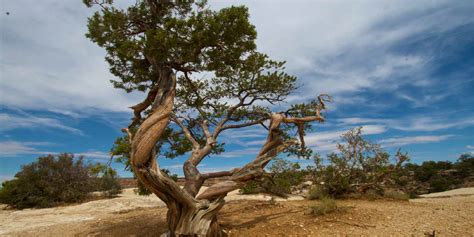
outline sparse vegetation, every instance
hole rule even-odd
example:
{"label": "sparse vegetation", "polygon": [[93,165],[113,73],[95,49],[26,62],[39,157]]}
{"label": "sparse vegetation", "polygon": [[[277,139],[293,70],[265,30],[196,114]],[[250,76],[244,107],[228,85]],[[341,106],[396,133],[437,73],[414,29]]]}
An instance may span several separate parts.
{"label": "sparse vegetation", "polygon": [[467,153],[466,154],[462,154],[456,162],[444,161],[426,161],[419,165],[412,163],[407,164],[401,169],[397,171],[394,175],[398,181],[399,187],[411,195],[416,195],[431,192],[439,192],[461,187],[466,185],[474,179],[474,155]]}

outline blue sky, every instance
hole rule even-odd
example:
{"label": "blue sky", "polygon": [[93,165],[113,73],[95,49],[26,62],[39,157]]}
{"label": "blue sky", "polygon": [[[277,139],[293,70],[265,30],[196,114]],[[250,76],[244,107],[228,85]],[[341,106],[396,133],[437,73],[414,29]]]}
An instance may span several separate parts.
{"label": "blue sky", "polygon": [[[316,130],[307,135],[306,142],[315,151],[323,154],[333,151],[340,135],[349,128],[362,126],[366,137],[383,145],[391,153],[400,147],[411,155],[412,161],[419,162],[426,160],[455,160],[464,152],[474,152],[474,18],[474,3],[470,1],[364,1],[321,0],[313,1],[231,1],[249,7],[252,23],[256,25],[258,33],[258,49],[275,59],[287,61],[287,71],[298,77],[299,89],[288,98],[288,103],[306,101],[321,93],[330,93],[336,100],[330,106],[325,124],[316,125]],[[107,162],[114,139],[121,134],[120,129],[128,124],[131,114],[128,107],[140,101],[144,95],[139,93],[127,94],[112,87],[108,80],[113,79],[104,60],[105,52],[84,37],[87,17],[94,11],[83,6],[80,1],[45,0],[40,2],[29,0],[1,1],[0,28],[1,39],[0,50],[0,180],[10,179],[25,164],[32,162],[40,155],[64,152],[72,152],[94,162]],[[227,143],[225,153],[207,159],[200,166],[202,171],[225,170],[243,165],[254,156],[266,135],[264,130],[256,127],[242,130],[225,132],[220,139]],[[171,160],[160,159],[161,166],[181,175],[181,165],[184,157]],[[230,1],[210,1],[211,7],[216,9],[231,5]],[[113,164],[122,176],[130,176],[117,164]],[[126,6],[130,1],[117,1],[119,5]]]}

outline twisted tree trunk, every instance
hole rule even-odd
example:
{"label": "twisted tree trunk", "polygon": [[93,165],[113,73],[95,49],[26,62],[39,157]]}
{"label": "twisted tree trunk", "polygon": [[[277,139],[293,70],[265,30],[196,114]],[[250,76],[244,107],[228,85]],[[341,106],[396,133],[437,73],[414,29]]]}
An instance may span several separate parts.
{"label": "twisted tree trunk", "polygon": [[[317,115],[300,118],[288,118],[282,113],[274,113],[269,116],[270,122],[268,138],[255,159],[240,169],[205,174],[201,174],[196,168],[200,161],[210,152],[216,141],[209,131],[205,121],[202,126],[207,138],[207,144],[202,148],[195,140],[192,156],[183,166],[186,179],[186,185],[183,189],[169,177],[161,171],[155,159],[154,148],[170,121],[175,95],[176,77],[172,69],[161,70],[157,87],[150,91],[145,101],[133,107],[136,117],[131,124],[139,124],[141,120],[140,113],[151,105],[152,112],[141,124],[133,137],[129,134],[132,138],[131,161],[133,169],[139,179],[145,186],[162,200],[168,206],[167,220],[169,231],[165,236],[222,236],[222,232],[217,219],[217,214],[224,204],[224,198],[229,192],[241,187],[248,181],[262,176],[265,167],[270,160],[294,141],[283,141],[281,137],[280,124],[285,123],[293,123],[298,124],[310,121],[324,121],[317,110]],[[199,190],[206,178],[229,176],[229,180],[213,185],[198,195]],[[183,127],[185,133],[188,131]]]}
{"label": "twisted tree trunk", "polygon": [[131,158],[133,169],[141,182],[164,202],[165,202],[168,208],[167,220],[169,229],[167,236],[221,236],[221,230],[217,221],[216,214],[220,210],[224,203],[223,198],[219,198],[211,201],[205,200],[197,200],[187,192],[179,187],[176,183],[160,170],[158,164],[156,163],[153,151],[155,145],[169,123],[170,117],[172,111],[175,93],[176,79],[175,75],[170,68],[161,72],[157,89],[150,91],[149,96],[144,102],[133,108],[138,115],[145,108],[152,104],[152,112],[142,123],[132,139],[132,147]]}

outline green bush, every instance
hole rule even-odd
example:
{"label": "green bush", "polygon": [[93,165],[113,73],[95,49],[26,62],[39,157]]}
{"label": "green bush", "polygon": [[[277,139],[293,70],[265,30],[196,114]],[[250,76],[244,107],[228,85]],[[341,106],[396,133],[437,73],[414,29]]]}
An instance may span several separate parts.
{"label": "green bush", "polygon": [[104,172],[103,176],[99,179],[99,183],[100,191],[104,192],[105,193],[107,197],[113,197],[121,193],[122,192],[122,188],[117,178],[116,172],[112,169],[110,167]]}
{"label": "green bush", "polygon": [[325,215],[331,213],[341,210],[337,205],[336,201],[334,199],[330,198],[322,198],[318,204],[311,207],[310,210],[310,214],[317,216]]}
{"label": "green bush", "polygon": [[256,181],[253,180],[248,182],[238,191],[242,194],[253,194],[260,193],[262,190]]}
{"label": "green bush", "polygon": [[299,163],[295,163],[285,160],[276,158],[272,163],[269,168],[270,172],[260,179],[247,182],[246,185],[241,188],[240,192],[243,194],[268,193],[279,196],[284,197],[291,193],[291,187],[300,184],[307,173],[298,169],[300,169]]}
{"label": "green bush", "polygon": [[50,155],[38,158],[38,161],[22,167],[21,171],[16,174],[14,179],[3,183],[3,187],[0,191],[0,202],[19,209],[35,207],[49,207],[64,203],[78,202],[84,200],[89,192],[94,191],[94,181],[91,176],[91,166],[84,164],[82,157],[77,159],[71,154],[61,154],[57,156]]}
{"label": "green bush", "polygon": [[328,195],[327,192],[322,188],[324,187],[318,186],[313,186],[310,190],[308,194],[308,198],[309,200],[322,199],[329,196]]}
{"label": "green bush", "polygon": [[457,171],[458,171],[461,178],[469,177],[474,175],[474,154],[470,153],[465,153],[467,154],[462,154],[457,161],[454,166]]}
{"label": "green bush", "polygon": [[454,182],[450,179],[446,177],[436,176],[430,182],[431,193],[432,192],[440,192],[448,190],[453,183]]}

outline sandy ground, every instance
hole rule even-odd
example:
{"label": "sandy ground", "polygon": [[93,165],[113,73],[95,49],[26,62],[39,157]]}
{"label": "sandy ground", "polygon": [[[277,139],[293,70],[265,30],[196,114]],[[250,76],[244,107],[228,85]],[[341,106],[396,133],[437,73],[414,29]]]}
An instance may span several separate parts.
{"label": "sandy ground", "polygon": [[[26,209],[18,211],[14,210],[0,210],[0,235],[11,234],[19,230],[23,231],[34,230],[40,227],[46,227],[56,225],[64,225],[70,223],[98,220],[103,219],[115,214],[126,213],[132,210],[150,208],[162,207],[166,205],[153,195],[147,196],[139,196],[133,193],[133,189],[126,189],[117,198],[92,201],[83,204],[51,208],[37,209]],[[226,197],[226,201],[244,200],[252,200],[267,201],[271,199],[271,196],[262,194],[254,195],[240,195],[237,190],[232,192]],[[299,196],[293,196],[288,199],[274,198],[278,201],[304,200]],[[203,187],[201,192],[207,188]]]}
{"label": "sandy ground", "polygon": [[470,187],[468,188],[463,188],[452,190],[447,191],[443,192],[433,193],[421,195],[420,197],[427,198],[435,198],[444,197],[463,196],[467,196],[474,195],[474,187]]}
{"label": "sandy ground", "polygon": [[[219,219],[226,232],[231,236],[277,236],[302,235],[306,236],[345,235],[382,235],[423,236],[424,232],[435,230],[441,236],[474,236],[474,188],[457,190],[408,201],[382,201],[348,200],[339,201],[337,205],[346,207],[344,212],[336,213],[321,217],[308,216],[309,207],[318,203],[318,201],[308,201],[295,197],[290,200],[276,199],[277,203],[270,202],[271,197],[267,195],[240,195],[236,192],[231,193],[227,198],[228,203],[221,212]],[[131,190],[126,190],[123,194],[113,199],[93,201],[77,205],[43,209],[28,209],[19,211],[7,210],[0,210],[0,236],[156,236],[166,231],[166,208],[163,203],[153,196],[145,197],[134,195]]]}

